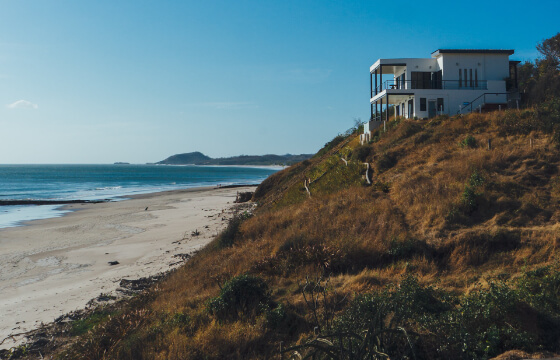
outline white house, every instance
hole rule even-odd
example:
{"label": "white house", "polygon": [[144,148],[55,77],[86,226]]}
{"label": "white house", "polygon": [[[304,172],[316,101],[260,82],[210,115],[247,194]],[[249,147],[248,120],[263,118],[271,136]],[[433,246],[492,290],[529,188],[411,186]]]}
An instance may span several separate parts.
{"label": "white house", "polygon": [[517,91],[517,65],[520,61],[508,61],[514,50],[481,49],[475,50],[440,49],[433,52],[431,58],[413,58],[379,59],[370,67],[370,94],[371,114],[370,121],[365,124],[364,129],[363,141],[369,140],[370,132],[389,119],[390,115],[419,119],[430,118],[439,114],[453,115],[473,111],[482,111],[507,107],[512,98],[512,94]]}

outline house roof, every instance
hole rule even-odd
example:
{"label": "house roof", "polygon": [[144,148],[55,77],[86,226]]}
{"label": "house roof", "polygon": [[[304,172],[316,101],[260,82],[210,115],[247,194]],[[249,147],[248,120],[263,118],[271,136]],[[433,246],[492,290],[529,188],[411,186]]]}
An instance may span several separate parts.
{"label": "house roof", "polygon": [[510,55],[514,54],[514,49],[438,49],[432,53],[432,57],[437,57],[441,55],[446,53],[450,54],[454,53],[458,54],[462,53],[479,54],[505,54]]}

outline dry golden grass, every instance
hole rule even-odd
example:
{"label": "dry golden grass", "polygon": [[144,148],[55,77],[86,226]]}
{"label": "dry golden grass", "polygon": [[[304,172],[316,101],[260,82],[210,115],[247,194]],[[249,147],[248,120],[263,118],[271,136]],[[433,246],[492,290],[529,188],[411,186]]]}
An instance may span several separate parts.
{"label": "dry golden grass", "polygon": [[[365,186],[360,183],[361,173],[351,175],[351,171],[363,171],[343,164],[324,165],[359,145],[355,138],[341,144],[322,156],[297,165],[273,175],[260,186],[255,196],[260,205],[256,215],[243,223],[233,246],[221,249],[215,246],[207,247],[160,285],[147,305],[151,314],[136,350],[144,358],[197,359],[243,358],[252,359],[266,358],[276,354],[279,341],[294,342],[312,331],[311,320],[301,293],[301,284],[307,275],[331,273],[331,290],[350,297],[395,283],[404,274],[415,274],[421,282],[457,292],[468,292],[475,283],[484,284],[495,278],[516,276],[522,268],[550,263],[557,257],[560,240],[560,155],[549,134],[535,130],[513,133],[515,116],[528,117],[535,115],[529,111],[524,113],[507,112],[471,115],[449,119],[445,117],[420,122],[398,119],[372,144],[368,162],[372,164],[372,177],[377,186]],[[294,316],[293,326],[287,330],[275,331],[267,327],[263,316],[221,324],[205,311],[207,300],[217,295],[222,284],[233,276],[249,273],[263,277],[270,287],[273,301],[284,304]],[[325,172],[325,182],[339,188],[322,189],[318,183],[310,198],[304,191],[303,178]],[[467,185],[476,190],[476,208],[468,213],[462,210],[464,194]],[[171,321],[176,314],[186,314],[189,319],[185,329]],[[473,136],[478,146],[473,148],[458,145],[469,135]],[[483,184],[469,185],[474,171],[482,176]],[[342,186],[341,178],[349,179],[347,186]],[[486,148],[489,138],[493,148]],[[384,160],[384,166],[374,166]]]}

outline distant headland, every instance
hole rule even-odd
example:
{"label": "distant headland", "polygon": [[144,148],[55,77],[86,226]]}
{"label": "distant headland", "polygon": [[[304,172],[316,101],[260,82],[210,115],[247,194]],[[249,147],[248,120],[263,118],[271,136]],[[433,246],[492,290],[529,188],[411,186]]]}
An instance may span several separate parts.
{"label": "distant headland", "polygon": [[263,155],[243,155],[231,157],[219,158],[212,158],[200,152],[189,152],[191,153],[176,154],[156,163],[156,164],[171,165],[250,165],[255,166],[278,165],[290,165],[311,158],[312,154],[306,154],[294,155],[290,154],[282,155],[275,155],[271,154]]}

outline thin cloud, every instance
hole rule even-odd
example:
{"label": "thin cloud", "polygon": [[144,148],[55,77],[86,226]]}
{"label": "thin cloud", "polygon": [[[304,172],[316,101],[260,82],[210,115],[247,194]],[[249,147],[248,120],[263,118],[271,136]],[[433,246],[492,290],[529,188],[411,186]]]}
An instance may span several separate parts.
{"label": "thin cloud", "polygon": [[14,109],[22,108],[26,108],[37,109],[38,107],[38,105],[26,100],[22,100],[24,99],[16,101],[15,102],[7,105],[7,108]]}

